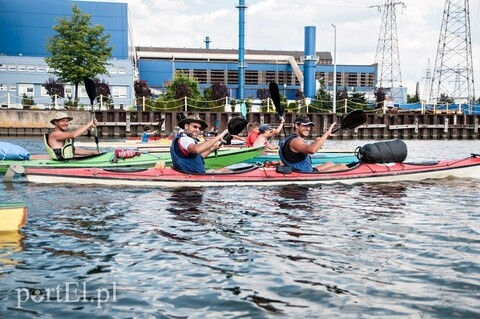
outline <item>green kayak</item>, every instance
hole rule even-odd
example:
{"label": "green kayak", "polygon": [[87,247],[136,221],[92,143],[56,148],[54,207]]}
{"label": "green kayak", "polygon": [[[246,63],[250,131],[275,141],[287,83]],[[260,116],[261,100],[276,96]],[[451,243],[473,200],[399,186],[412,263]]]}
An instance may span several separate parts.
{"label": "green kayak", "polygon": [[[153,167],[159,162],[164,162],[167,166],[171,165],[171,158],[169,153],[144,153],[128,158],[117,158],[114,151],[78,159],[66,160],[39,159],[21,160],[4,160],[0,161],[0,173],[6,173],[11,164],[16,164],[28,168],[34,167],[37,168],[71,168],[94,167],[108,168],[121,167],[131,167],[144,168]],[[213,152],[209,156],[205,158],[205,165],[207,169],[215,169],[220,168],[245,161],[264,153],[264,147],[256,148],[244,148],[224,150],[219,150],[217,157]]]}

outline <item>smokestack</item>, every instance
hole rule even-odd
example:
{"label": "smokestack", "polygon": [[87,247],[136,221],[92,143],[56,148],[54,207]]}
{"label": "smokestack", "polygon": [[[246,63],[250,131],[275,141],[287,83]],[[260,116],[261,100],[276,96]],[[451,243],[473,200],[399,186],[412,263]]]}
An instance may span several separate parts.
{"label": "smokestack", "polygon": [[245,0],[240,0],[239,5],[235,7],[239,9],[239,41],[238,56],[239,54],[238,61],[239,59],[238,66],[238,83],[239,81],[238,88],[238,97],[240,100],[244,99],[245,67],[245,63],[244,54],[245,56],[244,42],[245,34],[244,36],[245,26],[245,11],[247,7],[245,4]]}
{"label": "smokestack", "polygon": [[209,45],[211,41],[210,40],[209,36],[206,36],[204,41],[205,43],[205,49],[209,49]]}
{"label": "smokestack", "polygon": [[304,93],[305,97],[314,98],[316,93],[315,90],[316,86],[315,79],[316,64],[318,59],[316,55],[316,45],[315,41],[316,33],[316,28],[313,26],[305,26],[305,45],[304,54],[305,54],[303,58],[304,62]]}

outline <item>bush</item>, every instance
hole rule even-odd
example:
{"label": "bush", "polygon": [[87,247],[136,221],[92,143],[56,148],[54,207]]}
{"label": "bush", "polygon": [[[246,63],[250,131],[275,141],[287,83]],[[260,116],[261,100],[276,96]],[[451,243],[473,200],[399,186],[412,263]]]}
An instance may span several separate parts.
{"label": "bush", "polygon": [[35,104],[34,100],[32,96],[29,96],[25,93],[24,92],[22,99],[22,104],[24,109],[31,109],[31,107]]}

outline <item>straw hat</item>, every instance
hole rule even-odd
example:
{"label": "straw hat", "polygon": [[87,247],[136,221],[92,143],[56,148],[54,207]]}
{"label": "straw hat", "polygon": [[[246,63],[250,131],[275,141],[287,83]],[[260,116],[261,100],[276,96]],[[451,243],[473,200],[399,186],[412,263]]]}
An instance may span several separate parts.
{"label": "straw hat", "polygon": [[185,124],[196,123],[200,124],[201,126],[201,130],[205,130],[208,126],[208,125],[205,121],[201,120],[199,116],[197,115],[189,115],[189,116],[179,121],[178,124],[179,127],[184,129]]}
{"label": "straw hat", "polygon": [[67,115],[69,114],[62,112],[57,112],[54,118],[50,120],[50,123],[53,125],[55,125],[55,121],[67,118],[69,121],[73,120],[73,118]]}

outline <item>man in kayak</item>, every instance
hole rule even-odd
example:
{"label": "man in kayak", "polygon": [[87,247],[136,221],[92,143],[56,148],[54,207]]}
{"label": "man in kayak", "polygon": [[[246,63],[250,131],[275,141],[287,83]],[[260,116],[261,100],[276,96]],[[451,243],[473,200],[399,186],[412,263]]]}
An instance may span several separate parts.
{"label": "man in kayak", "polygon": [[274,150],[278,149],[278,145],[273,144],[269,143],[268,139],[280,133],[283,127],[284,123],[284,118],[280,116],[280,123],[276,129],[272,129],[269,125],[265,124],[260,125],[259,130],[260,134],[255,141],[253,147],[265,146],[266,151],[270,150]]}
{"label": "man in kayak", "polygon": [[205,166],[203,159],[213,151],[219,149],[224,141],[222,140],[228,132],[227,129],[213,138],[200,142],[198,138],[201,131],[205,130],[208,126],[208,124],[197,116],[193,115],[183,119],[178,122],[178,126],[182,129],[171,142],[170,152],[174,168],[184,172],[195,173],[206,173]]}
{"label": "man in kayak", "polygon": [[92,119],[89,123],[71,132],[67,131],[70,123],[73,118],[66,113],[62,112],[58,112],[53,119],[49,122],[55,126],[54,130],[51,134],[46,134],[44,140],[47,151],[51,158],[60,160],[98,154],[97,150],[86,150],[74,147],[74,139],[84,133],[89,129],[97,125],[96,119]]}
{"label": "man in kayak", "polygon": [[331,133],[336,123],[332,123],[327,131],[321,137],[317,137],[313,143],[309,144],[305,140],[310,134],[311,129],[314,125],[307,116],[300,116],[295,120],[294,127],[294,132],[289,136],[279,142],[279,155],[285,166],[291,167],[294,171],[305,172],[314,172],[319,171],[323,172],[328,171],[335,171],[349,169],[345,164],[326,163],[313,167],[310,154],[311,155],[315,154],[323,145]]}

